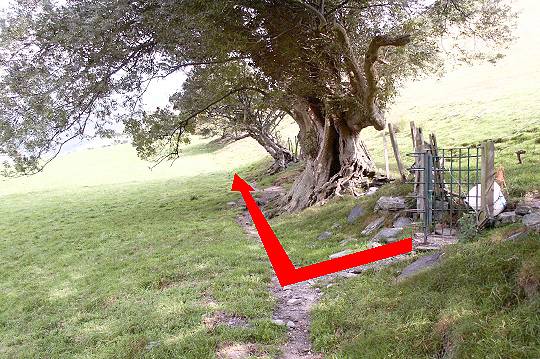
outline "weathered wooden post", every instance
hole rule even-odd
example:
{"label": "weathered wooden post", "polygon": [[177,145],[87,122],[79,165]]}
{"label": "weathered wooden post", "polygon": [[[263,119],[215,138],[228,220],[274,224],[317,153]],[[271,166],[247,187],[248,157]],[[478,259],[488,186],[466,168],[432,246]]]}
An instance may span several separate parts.
{"label": "weathered wooden post", "polygon": [[417,135],[417,131],[416,126],[414,122],[415,121],[410,121],[411,134],[413,147],[413,151],[416,151],[417,143],[416,144]]}
{"label": "weathered wooden post", "polygon": [[[494,198],[494,178],[495,180],[494,154],[495,150],[493,141],[487,141],[482,144],[481,167],[481,203],[482,209],[485,215],[481,217],[481,222],[493,218]],[[481,226],[483,223],[479,223]]]}
{"label": "weathered wooden post", "polygon": [[[421,127],[415,130],[416,134],[416,138],[415,140],[416,148],[415,146],[416,160],[415,167],[425,172],[425,163],[423,154],[425,149],[423,136]],[[417,198],[417,209],[418,213],[422,213],[425,211],[423,194],[424,192],[424,180],[423,176],[421,172],[417,170],[415,174],[415,186],[414,190],[416,194]]]}
{"label": "weathered wooden post", "polygon": [[406,174],[404,166],[402,162],[397,142],[395,137],[395,133],[393,127],[393,126],[390,122],[388,125],[389,134],[394,154],[402,181],[406,181]]}
{"label": "weathered wooden post", "polygon": [[385,132],[383,129],[382,133],[383,145],[384,150],[385,166],[386,178],[389,179],[390,179],[389,160],[388,154],[387,143]]}

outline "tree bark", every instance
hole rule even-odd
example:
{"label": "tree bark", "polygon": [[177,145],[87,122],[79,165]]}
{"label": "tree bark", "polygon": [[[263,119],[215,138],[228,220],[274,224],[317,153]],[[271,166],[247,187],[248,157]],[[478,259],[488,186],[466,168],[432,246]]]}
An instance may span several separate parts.
{"label": "tree bark", "polygon": [[300,128],[299,136],[303,151],[302,155],[305,162],[305,169],[297,179],[288,195],[285,207],[286,211],[298,211],[319,202],[323,202],[332,197],[346,194],[357,195],[364,189],[368,187],[370,180],[375,174],[375,165],[357,131],[350,128],[348,124],[350,115],[345,112],[334,114],[324,114],[322,103],[306,99],[295,103],[294,117]]}
{"label": "tree bark", "polygon": [[261,131],[254,130],[252,127],[248,131],[249,136],[256,140],[270,155],[274,160],[274,162],[267,172],[270,174],[274,174],[281,171],[285,169],[293,162],[297,160],[293,154],[286,148],[281,145],[277,140],[270,135]]}
{"label": "tree bark", "polygon": [[[331,12],[326,13],[323,4],[318,8],[305,0],[297,3],[316,16],[316,20],[306,17],[306,23],[312,27],[292,39],[282,34],[283,24],[270,24],[272,46],[262,47],[252,57],[261,70],[286,87],[288,98],[292,103],[293,116],[299,127],[299,139],[305,168],[302,174],[297,178],[284,203],[284,210],[297,211],[335,196],[346,194],[358,195],[362,189],[368,187],[375,174],[375,165],[360,137],[360,130],[372,126],[377,130],[383,130],[386,125],[379,89],[379,76],[377,70],[381,47],[403,47],[412,40],[409,34],[374,35],[366,44],[356,44],[350,38],[347,30]],[[288,54],[292,44],[299,44],[298,53],[302,61],[289,62]]]}

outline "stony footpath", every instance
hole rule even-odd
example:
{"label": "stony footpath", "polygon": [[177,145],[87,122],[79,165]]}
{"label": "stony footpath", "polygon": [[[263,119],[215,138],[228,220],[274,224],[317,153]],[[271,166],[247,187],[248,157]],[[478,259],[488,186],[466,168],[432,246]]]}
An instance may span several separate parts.
{"label": "stony footpath", "polygon": [[[354,277],[368,270],[377,270],[401,261],[410,260],[416,256],[418,251],[431,251],[432,253],[419,258],[404,268],[396,279],[398,283],[420,272],[437,265],[444,256],[443,246],[457,242],[457,229],[453,228],[436,227],[434,236],[430,236],[430,242],[427,246],[422,239],[417,239],[413,236],[413,252],[405,255],[401,255],[360,266],[338,273],[299,283],[282,288],[274,275],[269,290],[276,299],[276,305],[273,315],[273,323],[287,328],[287,340],[281,348],[283,359],[315,359],[323,357],[312,351],[310,337],[310,311],[324,293],[318,288],[332,286],[335,279]],[[368,248],[376,247],[402,239],[404,231],[414,226],[404,197],[382,197],[378,199],[373,210],[378,216],[359,231],[362,236],[372,236],[368,243]],[[497,218],[496,226],[522,221],[524,229],[509,236],[508,240],[517,239],[529,230],[540,230],[540,197],[530,196],[520,202],[514,210],[501,213]],[[262,190],[256,190],[254,197],[267,216],[271,212],[267,209],[275,207],[285,193],[283,187],[273,186]],[[243,212],[238,216],[237,221],[249,236],[260,243],[260,239],[242,199],[228,203],[229,207],[239,207]],[[356,224],[362,216],[366,215],[367,210],[360,205],[356,205],[351,210],[346,221],[351,225]],[[337,223],[321,233],[315,240],[328,240],[341,228],[341,224]],[[329,256],[330,260],[352,253],[352,249],[344,249]],[[342,247],[356,240],[349,238],[339,243]],[[373,195],[378,189],[373,186],[365,195]],[[244,356],[230,356],[224,355],[223,358],[243,358]],[[252,348],[249,352],[252,357],[255,352]]]}
{"label": "stony footpath", "polygon": [[[316,283],[313,280],[295,284],[282,288],[278,282],[277,277],[273,276],[269,289],[276,301],[276,306],[274,310],[272,322],[277,325],[283,326],[287,328],[287,341],[282,345],[281,350],[282,354],[281,358],[288,359],[318,359],[323,357],[313,353],[311,348],[310,333],[310,311],[312,307],[319,299],[321,295],[320,289],[313,285]],[[262,190],[256,190],[255,195],[256,201],[262,208],[264,212],[267,206],[275,205],[275,201],[285,194],[285,190],[281,187],[277,186],[273,186]],[[260,243],[260,239],[249,214],[245,207],[241,199],[237,202],[230,202],[228,205],[232,207],[240,206],[243,210],[237,219],[237,221],[242,227],[248,236],[256,240]],[[231,357],[224,356],[224,358],[233,358]]]}

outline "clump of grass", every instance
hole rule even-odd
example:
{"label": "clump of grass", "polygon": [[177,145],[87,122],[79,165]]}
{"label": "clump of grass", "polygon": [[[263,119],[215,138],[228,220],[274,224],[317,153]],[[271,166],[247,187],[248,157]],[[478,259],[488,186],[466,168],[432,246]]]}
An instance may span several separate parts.
{"label": "clump of grass", "polygon": [[525,295],[529,298],[533,298],[537,296],[539,292],[540,286],[540,262],[532,260],[523,263],[518,275],[518,282],[519,286],[523,291]]}
{"label": "clump of grass", "polygon": [[468,242],[474,240],[477,235],[476,216],[472,213],[464,213],[461,217],[457,222],[458,226],[458,231],[457,235],[460,242]]}

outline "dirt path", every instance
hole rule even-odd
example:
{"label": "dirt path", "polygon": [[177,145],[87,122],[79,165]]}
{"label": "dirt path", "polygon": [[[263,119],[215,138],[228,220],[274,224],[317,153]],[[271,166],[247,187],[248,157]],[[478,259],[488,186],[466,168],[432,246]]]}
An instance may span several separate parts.
{"label": "dirt path", "polygon": [[322,358],[323,357],[312,353],[310,337],[310,311],[312,307],[318,300],[321,294],[318,288],[314,288],[312,280],[292,285],[282,288],[279,284],[276,277],[273,276],[271,290],[276,299],[277,303],[273,316],[274,320],[279,323],[283,322],[288,328],[288,337],[287,341],[282,347],[282,358],[287,359],[293,359],[297,358],[308,359]]}
{"label": "dirt path", "polygon": [[[287,340],[281,348],[282,354],[281,358],[286,359],[318,359],[323,357],[312,353],[310,337],[310,311],[313,305],[317,302],[321,295],[320,290],[313,285],[315,281],[308,281],[288,286],[283,289],[279,284],[277,279],[274,275],[269,289],[276,299],[276,307],[273,314],[273,320],[275,324],[287,326],[288,331]],[[258,192],[256,197],[258,203],[264,205],[273,200],[282,194],[284,190],[282,187],[274,186]],[[249,236],[260,242],[260,239],[247,210],[244,210],[242,214],[237,218],[238,222]]]}

